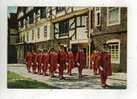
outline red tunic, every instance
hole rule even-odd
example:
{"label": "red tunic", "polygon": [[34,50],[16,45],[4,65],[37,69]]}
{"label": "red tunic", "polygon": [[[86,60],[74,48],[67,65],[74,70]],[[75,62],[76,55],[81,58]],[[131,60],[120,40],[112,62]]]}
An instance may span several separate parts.
{"label": "red tunic", "polygon": [[42,60],[42,54],[40,52],[37,57],[37,60],[38,64],[41,64]]}
{"label": "red tunic", "polygon": [[37,54],[35,52],[31,55],[33,55],[32,60],[33,64],[36,64],[37,60]]}
{"label": "red tunic", "polygon": [[96,64],[95,63],[97,54],[96,53],[92,53],[91,56],[91,65],[93,70],[96,69]]}
{"label": "red tunic", "polygon": [[44,64],[42,65],[48,65],[49,61],[49,54],[48,53],[44,53],[42,56],[42,61],[40,61]]}
{"label": "red tunic", "polygon": [[107,52],[102,52],[101,55],[101,65],[106,74],[107,76],[108,74],[108,76],[112,74],[111,64],[110,60],[111,60],[110,54]]}
{"label": "red tunic", "polygon": [[66,61],[67,57],[67,53],[65,51],[61,50],[58,52],[58,59],[59,63],[63,61]]}
{"label": "red tunic", "polygon": [[77,54],[76,58],[77,62],[81,63],[79,64],[83,66],[85,65],[85,54],[83,50],[80,50]]}
{"label": "red tunic", "polygon": [[58,62],[60,66],[59,67],[59,76],[61,80],[63,77],[63,72],[66,65],[65,62],[66,64],[67,54],[65,51],[61,50],[58,52]]}
{"label": "red tunic", "polygon": [[26,57],[26,61],[28,65],[31,65],[33,56],[31,53],[27,53]]}
{"label": "red tunic", "polygon": [[58,54],[55,52],[50,52],[49,57],[50,57],[49,62],[50,60],[50,65],[53,65],[54,66],[58,64]]}
{"label": "red tunic", "polygon": [[73,68],[74,62],[74,57],[72,52],[68,52],[67,57],[67,62],[72,65]]}

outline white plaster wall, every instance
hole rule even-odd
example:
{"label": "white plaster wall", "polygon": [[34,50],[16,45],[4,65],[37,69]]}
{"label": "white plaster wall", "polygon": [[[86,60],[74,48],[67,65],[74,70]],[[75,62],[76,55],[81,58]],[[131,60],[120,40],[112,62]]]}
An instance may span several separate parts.
{"label": "white plaster wall", "polygon": [[84,27],[80,28],[77,28],[77,37],[75,37],[79,40],[87,39],[87,33],[84,32],[86,31],[85,27],[83,28]]}

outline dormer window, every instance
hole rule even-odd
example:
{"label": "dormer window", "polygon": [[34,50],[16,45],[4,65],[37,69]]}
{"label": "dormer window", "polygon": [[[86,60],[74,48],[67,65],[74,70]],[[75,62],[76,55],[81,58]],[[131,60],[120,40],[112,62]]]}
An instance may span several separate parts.
{"label": "dormer window", "polygon": [[65,7],[56,7],[56,11],[57,13],[62,11],[65,10]]}

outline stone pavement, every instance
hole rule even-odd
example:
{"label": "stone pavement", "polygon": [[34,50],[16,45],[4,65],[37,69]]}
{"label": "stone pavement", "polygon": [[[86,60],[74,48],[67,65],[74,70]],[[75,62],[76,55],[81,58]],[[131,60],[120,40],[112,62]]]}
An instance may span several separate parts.
{"label": "stone pavement", "polygon": [[[54,75],[57,77],[51,78],[49,76],[45,76],[31,73],[28,73],[26,69],[24,64],[9,64],[8,67],[8,71],[14,72],[22,76],[33,79],[33,80],[37,80],[38,81],[43,82],[52,86],[57,87],[63,89],[102,89],[100,82],[99,74],[98,76],[94,75],[93,75],[92,71],[88,69],[84,69],[83,72],[83,76],[82,80],[78,80],[77,69],[78,68],[74,68],[72,72],[73,73],[72,76],[67,76],[69,75],[65,74],[65,80],[59,80],[58,75],[59,74]],[[126,79],[126,73],[113,73],[112,76],[110,76],[107,82],[108,82],[108,85],[110,85],[109,89],[125,89],[127,84]]]}

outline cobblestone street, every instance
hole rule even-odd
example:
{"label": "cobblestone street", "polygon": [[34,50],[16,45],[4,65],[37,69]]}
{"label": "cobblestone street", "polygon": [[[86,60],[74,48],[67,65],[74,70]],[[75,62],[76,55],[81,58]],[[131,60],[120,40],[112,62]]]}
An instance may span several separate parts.
{"label": "cobblestone street", "polygon": [[[99,75],[97,76],[93,75],[93,73],[88,69],[84,69],[83,72],[83,78],[82,80],[78,80],[77,69],[78,68],[74,68],[72,72],[72,76],[69,76],[65,74],[65,80],[59,80],[58,75],[57,73],[56,76],[57,77],[51,78],[49,76],[45,76],[36,74],[28,73],[26,69],[24,64],[11,64],[9,65],[8,66],[8,71],[14,72],[22,76],[33,79],[33,80],[37,80],[38,81],[43,82],[52,86],[53,86],[63,89],[102,89],[100,82]],[[108,82],[108,85],[110,85],[109,89],[125,89],[126,87],[126,73],[113,73],[112,76],[110,76],[107,82]]]}

